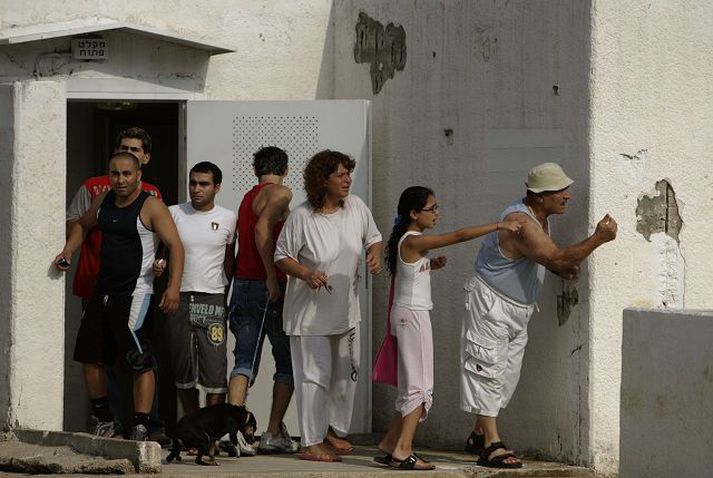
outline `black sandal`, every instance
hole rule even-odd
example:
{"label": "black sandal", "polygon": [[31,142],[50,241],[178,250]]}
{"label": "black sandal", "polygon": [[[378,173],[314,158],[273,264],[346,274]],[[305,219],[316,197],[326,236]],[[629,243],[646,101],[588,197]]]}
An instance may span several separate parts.
{"label": "black sandal", "polygon": [[474,430],[468,438],[465,446],[463,451],[477,455],[481,453],[485,447],[485,434],[477,434]]}
{"label": "black sandal", "polygon": [[391,454],[386,454],[383,456],[377,456],[373,458],[373,461],[381,465],[384,465],[389,466],[389,465],[392,460],[393,459]]}
{"label": "black sandal", "polygon": [[[373,458],[373,461],[379,464],[388,466],[393,459],[392,455],[387,453],[383,456],[377,456]],[[412,455],[421,460],[425,463],[430,464],[431,462],[420,455],[416,453]]]}
{"label": "black sandal", "polygon": [[493,442],[490,446],[484,449],[480,454],[480,456],[476,465],[493,468],[505,468],[509,469],[522,468],[523,465],[521,461],[518,463],[505,463],[504,460],[513,457],[519,460],[515,454],[510,451],[491,458],[492,453],[499,449],[507,449],[503,442]]}
{"label": "black sandal", "polygon": [[401,470],[405,470],[424,471],[433,470],[437,467],[429,463],[424,461],[424,463],[431,466],[421,467],[416,467],[419,459],[415,454],[413,454],[403,460],[398,460],[392,457],[391,461],[389,462],[389,466],[396,469]]}

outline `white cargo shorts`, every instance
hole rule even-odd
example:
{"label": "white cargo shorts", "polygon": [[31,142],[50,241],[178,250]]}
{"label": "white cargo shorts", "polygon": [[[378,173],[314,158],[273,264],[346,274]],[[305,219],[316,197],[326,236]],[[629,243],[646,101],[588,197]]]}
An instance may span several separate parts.
{"label": "white cargo shorts", "polygon": [[510,400],[519,380],[524,350],[527,343],[527,325],[536,305],[521,304],[494,290],[476,275],[465,283],[465,312],[462,327],[460,350],[461,360],[461,409],[467,412],[490,417],[497,417],[501,408],[505,408]]}

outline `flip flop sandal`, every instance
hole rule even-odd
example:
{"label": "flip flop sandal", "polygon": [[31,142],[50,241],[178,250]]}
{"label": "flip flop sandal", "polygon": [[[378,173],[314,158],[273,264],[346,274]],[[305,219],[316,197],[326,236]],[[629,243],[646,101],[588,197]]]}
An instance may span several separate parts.
{"label": "flip flop sandal", "polygon": [[[391,461],[393,460],[393,458],[391,454],[386,454],[383,456],[377,456],[373,458],[373,461],[379,464],[388,466]],[[430,464],[431,462],[420,455],[416,453],[412,454],[425,463],[426,463]]]}
{"label": "flip flop sandal", "polygon": [[483,451],[485,442],[485,438],[484,434],[478,434],[472,431],[469,437],[464,448],[464,451],[478,455]]}
{"label": "flip flop sandal", "polygon": [[389,465],[392,460],[393,459],[391,454],[386,454],[383,456],[377,456],[373,458],[373,461],[381,465],[389,466]]}
{"label": "flip flop sandal", "polygon": [[476,465],[493,468],[504,468],[509,469],[522,468],[522,462],[516,463],[505,463],[504,460],[511,457],[518,458],[514,453],[509,451],[494,457],[491,459],[490,457],[492,453],[499,449],[507,449],[503,442],[493,442],[490,446],[482,451]]}
{"label": "flip flop sandal", "polygon": [[423,471],[433,470],[437,467],[429,463],[428,463],[426,467],[421,467],[417,466],[419,458],[414,454],[413,454],[403,460],[398,460],[393,458],[389,463],[390,467],[400,470],[404,470]]}
{"label": "flip flop sandal", "polygon": [[320,462],[340,462],[342,461],[341,457],[337,456],[333,457],[327,454],[323,454],[317,455],[310,453],[305,452],[297,454],[297,457],[302,460]]}

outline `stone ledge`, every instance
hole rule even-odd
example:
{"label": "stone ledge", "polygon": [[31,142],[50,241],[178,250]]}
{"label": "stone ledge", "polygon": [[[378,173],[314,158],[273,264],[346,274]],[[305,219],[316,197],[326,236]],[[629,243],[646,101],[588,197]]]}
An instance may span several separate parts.
{"label": "stone ledge", "polygon": [[44,446],[68,446],[80,453],[97,456],[101,456],[110,459],[127,459],[131,462],[138,473],[160,473],[162,453],[158,443],[149,441],[142,442],[94,436],[86,433],[17,429],[12,430],[19,441]]}

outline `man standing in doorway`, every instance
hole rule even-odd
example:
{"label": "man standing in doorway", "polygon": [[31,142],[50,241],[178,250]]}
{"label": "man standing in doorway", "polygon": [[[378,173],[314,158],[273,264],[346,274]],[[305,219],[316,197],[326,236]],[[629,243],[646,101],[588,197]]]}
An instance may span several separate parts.
{"label": "man standing in doorway", "polygon": [[[73,284],[73,294],[87,301],[91,298],[99,269],[99,263],[101,239],[101,233],[95,227],[88,235],[82,244],[81,251]],[[104,175],[89,178],[84,182],[75,195],[67,211],[66,220],[67,238],[78,220],[89,208],[94,199],[111,188],[109,176]],[[152,141],[147,132],[137,127],[132,127],[120,131],[115,140],[114,153],[125,152],[130,152],[138,158],[142,167],[150,162],[151,157]],[[161,194],[157,187],[142,181],[141,188],[160,199]]]}
{"label": "man standing in doorway", "polygon": [[140,188],[141,172],[139,159],[130,152],[119,152],[112,157],[109,164],[110,191],[100,194],[73,227],[62,251],[54,261],[58,269],[66,271],[74,253],[81,245],[88,232],[97,225],[102,234],[99,268],[96,286],[83,316],[75,346],[74,359],[83,364],[85,380],[92,404],[96,421],[94,433],[112,437],[114,424],[113,417],[108,405],[107,382],[104,366],[114,364],[117,357],[134,373],[133,401],[135,413],[130,439],[145,440],[148,436],[148,422],[155,390],[154,362],[147,330],[149,326],[147,312],[153,289],[152,265],[155,255],[156,235],[170,247],[172,267],[168,286],[158,306],[168,313],[177,310],[184,257],[184,251],[170,213],[163,203]]}
{"label": "man standing in doorway", "polygon": [[[98,274],[102,238],[99,229],[95,227],[90,231],[82,244],[73,282],[73,294],[82,298],[82,310],[84,311],[88,302],[92,297]],[[101,194],[110,190],[111,184],[108,174],[89,178],[79,188],[69,206],[66,217],[66,233],[69,238],[73,227],[79,227],[77,221],[90,207],[94,199]],[[121,152],[130,152],[138,158],[141,167],[147,165],[151,159],[152,147],[152,139],[144,129],[137,127],[130,127],[119,131],[115,139],[114,154]],[[110,408],[115,416],[122,414],[121,404],[121,394],[119,380],[112,367],[107,369]],[[155,397],[152,408],[150,432],[160,440],[164,437],[163,426],[158,416],[158,401]],[[140,188],[161,200],[162,196],[157,187],[142,180]],[[98,434],[96,415],[91,418],[92,426],[91,433]],[[120,432],[121,426],[111,432]],[[158,372],[154,364],[154,373]]]}
{"label": "man standing in doorway", "polygon": [[566,279],[576,279],[579,263],[600,246],[616,238],[617,224],[608,214],[598,223],[593,234],[579,243],[564,247],[557,246],[550,237],[549,215],[564,213],[570,196],[569,187],[573,182],[556,163],[543,163],[528,172],[526,197],[508,206],[500,216],[500,221],[511,220],[526,221],[519,234],[503,230],[489,234],[482,244],[475,263],[475,274],[466,284],[466,312],[462,327],[461,350],[461,409],[477,415],[474,429],[465,449],[479,455],[478,465],[505,468],[520,468],[523,464],[501,441],[495,421],[501,409],[506,407],[518,383],[527,337],[527,325],[539,295],[546,268]]}
{"label": "man standing in doorway", "polygon": [[[185,414],[189,414],[199,409],[198,385],[206,392],[206,406],[224,403],[227,390],[226,306],[225,293],[233,270],[236,217],[232,211],[215,204],[215,198],[222,185],[222,171],[212,162],[200,162],[191,168],[189,179],[189,202],[169,207],[185,250],[186,259],[181,284],[180,306],[177,312],[168,318],[166,325],[166,333],[170,346],[174,378]],[[154,264],[154,273],[160,276],[163,272],[166,263],[160,258]]]}
{"label": "man standing in doorway", "polygon": [[258,448],[259,453],[296,453],[299,449],[299,444],[292,440],[283,422],[294,388],[289,340],[283,331],[282,315],[286,276],[275,267],[273,259],[275,242],[288,215],[292,192],[282,184],[288,172],[288,158],[286,153],[278,147],[264,147],[254,154],[253,168],[259,182],[243,197],[238,214],[238,254],[230,310],[230,328],[236,338],[235,355],[235,365],[229,383],[229,402],[236,405],[245,405],[248,388],[254,383],[258,370],[264,338],[266,334],[271,342],[276,371],[274,376],[273,397],[268,428],[262,435]]}

